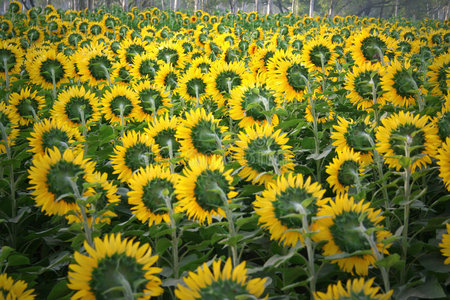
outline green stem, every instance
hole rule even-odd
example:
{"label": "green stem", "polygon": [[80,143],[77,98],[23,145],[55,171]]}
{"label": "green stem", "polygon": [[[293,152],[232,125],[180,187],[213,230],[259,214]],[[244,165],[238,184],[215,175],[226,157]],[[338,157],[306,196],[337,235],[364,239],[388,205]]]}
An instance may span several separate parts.
{"label": "green stem", "polygon": [[307,266],[309,273],[309,286],[311,295],[311,299],[314,299],[314,296],[316,289],[317,274],[315,271],[315,262],[314,251],[311,238],[309,234],[311,233],[308,220],[308,215],[306,210],[303,205],[299,205],[298,209],[300,214],[302,215],[302,222],[303,232],[305,233],[304,238],[304,243],[306,247],[308,260],[308,266]]}
{"label": "green stem", "polygon": [[122,299],[129,300],[135,300],[132,289],[129,282],[120,271],[116,270],[115,269],[114,274],[115,276],[118,280],[123,288],[124,294],[124,298]]}
{"label": "green stem", "polygon": [[[402,257],[406,264],[408,248],[408,236],[410,208],[411,184],[410,185],[411,173],[411,164],[404,168],[403,176],[404,180],[404,214],[402,238],[402,243],[401,241],[402,249]],[[410,142],[408,137],[405,143],[405,155],[409,160],[410,156],[410,152],[409,148]],[[404,283],[406,278],[406,267],[403,267],[401,274],[401,283]]]}
{"label": "green stem", "polygon": [[163,194],[163,197],[167,208],[169,213],[171,231],[172,245],[173,270],[174,275],[176,280],[177,279],[179,278],[179,263],[178,242],[179,238],[177,234],[177,229],[176,222],[174,216],[174,212],[170,197],[169,199],[169,196]]}
{"label": "green stem", "polygon": [[56,101],[57,96],[56,93],[56,82],[55,71],[53,67],[49,69],[51,70],[50,71],[52,78],[52,88],[53,102]]}
{"label": "green stem", "polygon": [[[85,202],[84,199],[81,194],[76,183],[72,178],[69,177],[65,179],[70,183],[70,184],[76,198],[76,202],[80,210],[81,215],[82,219],[83,227],[85,234],[87,243],[92,247],[94,248],[95,246],[93,242],[92,235],[92,229],[89,225],[87,214],[85,207],[82,202]],[[95,217],[93,217],[92,224],[96,223],[95,222]]]}
{"label": "green stem", "polygon": [[[229,236],[229,240],[236,236],[236,230],[234,225],[234,221],[232,212],[228,202],[228,198],[227,196],[220,186],[216,183],[215,185],[215,189],[219,192],[223,202],[224,208],[228,222]],[[238,256],[237,245],[235,242],[234,244],[230,245],[232,256],[233,265],[236,266],[239,264],[239,260]]]}

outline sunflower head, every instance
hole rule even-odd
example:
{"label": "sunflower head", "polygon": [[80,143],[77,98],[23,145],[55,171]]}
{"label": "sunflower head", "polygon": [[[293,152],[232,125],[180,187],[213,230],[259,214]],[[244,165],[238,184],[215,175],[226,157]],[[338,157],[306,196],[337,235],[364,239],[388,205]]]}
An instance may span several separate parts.
{"label": "sunflower head", "polygon": [[12,277],[5,273],[1,273],[0,276],[0,291],[2,294],[2,299],[14,299],[33,300],[37,297],[34,293],[34,289],[28,289],[28,285],[25,281],[21,280],[14,280]]}
{"label": "sunflower head", "polygon": [[345,288],[339,280],[337,284],[330,284],[327,289],[327,293],[319,292],[314,293],[314,300],[320,300],[337,299],[341,300],[348,299],[362,299],[385,300],[389,300],[393,294],[393,290],[391,290],[386,293],[379,293],[380,288],[373,285],[375,278],[373,278],[366,280],[362,278],[348,279]]}

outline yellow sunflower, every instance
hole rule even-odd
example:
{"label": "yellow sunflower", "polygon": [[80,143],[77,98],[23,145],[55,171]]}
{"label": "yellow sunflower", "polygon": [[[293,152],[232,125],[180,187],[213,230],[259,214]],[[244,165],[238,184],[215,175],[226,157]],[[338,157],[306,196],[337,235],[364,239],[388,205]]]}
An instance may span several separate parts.
{"label": "yellow sunflower", "polygon": [[176,90],[180,96],[184,98],[188,102],[194,103],[198,106],[203,103],[203,101],[207,96],[206,91],[207,83],[206,76],[200,68],[191,67],[184,75],[182,75],[179,81],[179,84]]}
{"label": "yellow sunflower", "polygon": [[432,85],[431,94],[434,95],[441,95],[445,96],[449,94],[449,87],[448,83],[450,82],[450,53],[448,52],[444,54],[437,57],[429,67],[429,71],[427,73],[428,78],[429,76],[429,81]]}
{"label": "yellow sunflower", "polygon": [[[314,112],[318,123],[325,123],[329,121],[333,120],[335,113],[333,110],[333,102],[327,98],[327,96],[314,93],[311,100],[314,104]],[[308,104],[305,110],[305,119],[309,122],[313,122],[314,118],[312,114],[311,103]]]}
{"label": "yellow sunflower", "polygon": [[157,44],[156,55],[158,60],[163,60],[166,64],[170,64],[174,67],[178,69],[182,69],[184,68],[188,58],[184,52],[184,50],[180,43],[175,40],[168,40]]}
{"label": "yellow sunflower", "polygon": [[130,190],[128,193],[128,203],[130,204],[132,213],[136,215],[137,219],[143,223],[148,223],[149,226],[160,224],[163,220],[166,223],[170,223],[170,218],[167,210],[166,199],[172,204],[175,188],[176,187],[179,174],[171,173],[169,169],[158,166],[146,166],[146,167],[133,174],[128,183]]}
{"label": "yellow sunflower", "polygon": [[307,67],[310,71],[317,71],[320,73],[325,72],[327,75],[333,68],[335,62],[337,58],[337,54],[334,50],[334,47],[329,39],[322,37],[321,37],[305,42],[302,52],[301,56]]}
{"label": "yellow sunflower", "polygon": [[38,44],[44,41],[45,35],[41,28],[36,26],[32,26],[25,32],[26,36],[32,45],[33,44]]}
{"label": "yellow sunflower", "polygon": [[294,167],[293,158],[293,153],[289,150],[291,146],[287,145],[288,139],[286,133],[281,133],[281,130],[274,131],[273,126],[267,124],[265,125],[256,125],[246,128],[238,133],[238,139],[232,148],[233,156],[242,168],[238,174],[242,178],[255,184],[260,184],[272,182],[274,174],[282,174],[288,171],[292,171]]}
{"label": "yellow sunflower", "polygon": [[287,246],[293,247],[304,241],[303,232],[304,225],[301,215],[306,213],[309,226],[308,230],[315,231],[315,222],[311,223],[312,218],[316,215],[318,206],[328,203],[329,198],[322,198],[325,192],[317,182],[311,182],[310,176],[305,181],[302,174],[296,174],[290,173],[285,176],[278,176],[276,182],[271,182],[267,184],[266,188],[261,195],[256,195],[256,199],[253,204],[256,213],[259,217],[259,223],[262,228],[269,230],[271,240],[275,240]]}
{"label": "yellow sunflower", "polygon": [[267,67],[270,60],[274,55],[276,51],[276,47],[274,46],[269,46],[271,47],[256,50],[256,51],[250,58],[249,66],[254,75],[266,73],[267,71]]}
{"label": "yellow sunflower", "polygon": [[142,300],[158,296],[164,293],[161,284],[161,280],[155,275],[163,270],[154,266],[158,259],[157,255],[152,255],[152,250],[149,244],[141,244],[130,239],[122,239],[121,233],[106,235],[103,239],[97,238],[94,239],[94,245],[90,246],[87,242],[83,243],[88,255],[84,255],[79,252],[74,253],[75,263],[69,265],[68,279],[69,279],[68,287],[76,292],[71,299],[81,299],[92,300],[97,299],[130,298]]}
{"label": "yellow sunflower", "polygon": [[318,231],[312,238],[317,242],[326,241],[322,248],[324,257],[340,254],[345,254],[345,258],[331,259],[331,263],[337,263],[342,270],[349,273],[366,276],[368,273],[369,266],[373,266],[376,260],[367,238],[369,231],[378,228],[373,237],[376,243],[379,252],[388,254],[387,249],[390,245],[385,245],[382,241],[391,235],[391,233],[383,229],[381,211],[369,207],[371,203],[365,203],[362,201],[355,203],[354,199],[344,193],[337,196],[335,200],[321,206],[318,211],[316,224],[317,222]]}
{"label": "yellow sunflower", "polygon": [[118,123],[123,125],[133,120],[138,112],[138,108],[139,102],[138,96],[135,91],[128,87],[119,85],[120,86],[114,86],[104,94],[101,101],[102,105],[102,111],[105,119],[111,123]]}
{"label": "yellow sunflower", "polygon": [[175,290],[175,296],[179,299],[185,300],[206,299],[212,298],[219,299],[238,299],[242,298],[259,299],[268,299],[268,296],[263,296],[266,279],[256,278],[248,280],[247,276],[246,261],[243,262],[233,268],[232,263],[229,257],[221,271],[222,261],[218,260],[213,261],[211,270],[206,263],[198,267],[196,273],[190,272],[188,276],[183,278],[183,284],[178,284]]}
{"label": "yellow sunflower", "polygon": [[390,37],[380,34],[371,33],[370,29],[364,29],[359,33],[354,35],[352,40],[352,44],[349,48],[355,64],[360,66],[367,62],[372,63],[380,63],[384,65],[391,59],[396,55],[395,51],[398,47],[396,40]]}
{"label": "yellow sunflower", "polygon": [[100,120],[101,116],[99,99],[95,94],[81,86],[71,86],[58,94],[58,98],[54,103],[51,113],[52,117],[59,122],[66,124],[70,127],[78,127],[84,124],[89,129],[94,121],[95,122]]}
{"label": "yellow sunflower", "polygon": [[223,209],[226,200],[228,202],[237,195],[232,184],[233,179],[231,175],[232,169],[224,172],[224,163],[221,156],[212,156],[210,157],[198,156],[189,160],[187,166],[183,171],[183,175],[180,175],[178,183],[175,187],[175,193],[178,199],[179,206],[179,210],[186,213],[189,219],[195,220],[202,224],[206,221],[210,225],[213,217],[227,217]]}
{"label": "yellow sunflower", "polygon": [[177,129],[176,137],[181,145],[180,149],[182,156],[187,160],[196,156],[209,156],[217,154],[220,151],[226,151],[223,145],[223,141],[229,139],[229,136],[224,136],[223,133],[227,131],[228,127],[220,125],[220,119],[215,119],[212,113],[207,114],[203,107],[185,113],[185,118]]}
{"label": "yellow sunflower", "polygon": [[92,188],[88,188],[83,193],[83,183],[95,183],[94,168],[94,163],[84,158],[82,152],[74,152],[70,149],[66,149],[62,154],[58,148],[50,149],[46,154],[33,157],[33,164],[28,171],[31,186],[29,187],[36,203],[46,215],[57,215],[62,216],[72,211],[80,211],[73,195],[75,194],[74,188],[76,187],[78,191],[83,197],[92,195],[96,192]]}
{"label": "yellow sunflower", "polygon": [[191,68],[194,69],[200,69],[203,74],[205,74],[209,73],[211,67],[212,61],[211,59],[206,56],[201,56],[199,57],[191,60]]}
{"label": "yellow sunflower", "polygon": [[162,61],[158,61],[156,57],[156,53],[153,51],[149,52],[145,52],[141,54],[134,55],[133,65],[132,63],[130,70],[130,75],[136,80],[141,79],[145,79],[154,80],[160,68]]}
{"label": "yellow sunflower", "polygon": [[105,24],[101,22],[91,21],[90,20],[89,25],[87,32],[87,35],[94,37],[96,37],[103,36],[106,30]]}
{"label": "yellow sunflower", "polygon": [[14,74],[18,74],[22,65],[23,61],[24,54],[22,50],[19,45],[11,43],[7,41],[0,41],[0,76],[4,81],[6,78],[6,74],[7,72],[9,77]]}
{"label": "yellow sunflower", "polygon": [[41,96],[37,95],[37,91],[32,91],[30,87],[22,89],[17,93],[12,93],[9,98],[10,107],[10,111],[9,115],[12,122],[21,125],[25,126],[30,124],[39,119],[41,112],[45,105],[45,99]]}
{"label": "yellow sunflower", "polygon": [[147,52],[151,52],[151,48],[148,42],[139,38],[126,38],[121,41],[119,50],[118,51],[118,57],[120,61],[125,62],[130,66],[132,65],[134,60],[135,56],[140,55]]}
{"label": "yellow sunflower", "polygon": [[387,99],[381,88],[381,80],[383,73],[381,65],[377,63],[372,64],[367,62],[358,66],[353,66],[352,71],[347,73],[345,88],[348,92],[347,97],[353,105],[357,105],[357,109],[366,110],[371,109],[375,103],[376,105],[382,106],[386,103]]}
{"label": "yellow sunflower", "polygon": [[11,147],[15,144],[15,140],[19,134],[18,124],[11,121],[10,112],[11,107],[2,102],[0,104],[0,122],[2,127],[6,134],[7,141],[4,141],[4,137],[2,132],[0,129],[0,154],[6,152],[6,145]]}
{"label": "yellow sunflower", "polygon": [[328,285],[327,293],[319,292],[314,293],[314,300],[334,300],[357,299],[385,300],[390,300],[394,290],[387,291],[389,292],[383,294],[379,292],[380,288],[372,286],[375,278],[368,279],[367,281],[363,278],[357,278],[353,279],[348,279],[345,289],[340,280],[337,284],[332,284]]}
{"label": "yellow sunflower", "polygon": [[63,83],[69,82],[69,79],[74,75],[74,69],[73,65],[67,57],[62,53],[56,51],[56,49],[49,49],[51,50],[41,52],[35,59],[27,65],[30,77],[32,83],[39,85],[46,89],[52,89],[53,86],[58,87]]}
{"label": "yellow sunflower", "polygon": [[172,91],[177,87],[179,78],[179,72],[173,65],[169,64],[163,64],[157,73],[154,80],[155,84],[160,86],[166,90],[167,91]]}
{"label": "yellow sunflower", "polygon": [[400,161],[401,157],[409,156],[411,159],[410,171],[413,172],[418,168],[420,169],[431,163],[431,157],[435,156],[437,147],[439,144],[438,129],[430,123],[427,124],[428,120],[427,116],[414,115],[413,113],[400,111],[398,114],[393,114],[386,118],[382,119],[382,126],[379,126],[376,133],[376,137],[378,141],[376,147],[377,151],[385,157],[385,163],[398,171],[402,168]]}
{"label": "yellow sunflower", "polygon": [[296,98],[298,102],[303,100],[303,95],[308,92],[309,71],[299,55],[290,54],[271,61],[273,65],[269,65],[270,70],[267,75],[267,85],[271,88],[277,91],[279,97],[284,99],[285,98],[287,102],[291,102]]}
{"label": "yellow sunflower", "polygon": [[337,151],[337,157],[334,157],[332,162],[326,167],[326,173],[330,176],[326,179],[332,189],[336,194],[340,194],[348,192],[349,188],[355,186],[360,179],[358,178],[363,175],[364,169],[362,165],[359,153],[355,152],[351,149],[345,149],[341,151]]}
{"label": "yellow sunflower", "polygon": [[33,129],[28,139],[30,148],[28,151],[32,152],[35,155],[45,155],[50,149],[57,148],[63,153],[67,148],[71,148],[75,152],[83,151],[83,145],[84,139],[77,128],[68,125],[55,119],[45,119],[40,122],[34,124]]}
{"label": "yellow sunflower", "polygon": [[361,163],[367,165],[373,161],[372,146],[370,140],[375,140],[372,131],[372,127],[368,118],[363,121],[354,121],[351,119],[347,120],[341,117],[338,117],[338,124],[333,126],[334,131],[331,133],[330,137],[334,140],[332,145],[336,147],[336,152],[341,152],[350,149],[359,154]]}
{"label": "yellow sunflower", "polygon": [[385,98],[395,105],[402,107],[407,107],[416,104],[416,98],[421,91],[423,82],[419,71],[415,67],[411,67],[409,61],[401,62],[395,59],[387,68],[381,80],[382,89],[385,91]]}
{"label": "yellow sunflower", "polygon": [[172,106],[171,100],[168,92],[164,90],[160,85],[153,84],[148,80],[144,80],[134,85],[133,89],[136,93],[138,97],[138,102],[137,111],[135,117],[139,122],[149,122],[157,116],[167,113]]}
{"label": "yellow sunflower", "polygon": [[0,290],[2,293],[1,298],[8,300],[33,300],[37,297],[34,293],[34,289],[28,289],[28,285],[25,281],[21,280],[16,281],[5,273],[0,274]]}
{"label": "yellow sunflower", "polygon": [[118,174],[118,179],[122,181],[126,182],[131,178],[132,174],[141,168],[159,162],[161,158],[158,153],[153,139],[150,138],[146,133],[142,133],[131,130],[126,132],[120,139],[121,145],[117,145],[114,149],[114,153],[111,157],[111,162],[114,170],[112,174]]}
{"label": "yellow sunflower", "polygon": [[157,153],[164,159],[169,159],[177,156],[180,145],[177,138],[175,137],[177,129],[179,126],[180,122],[179,118],[175,116],[171,117],[167,114],[163,115],[165,116],[161,116],[152,120],[148,127],[144,129],[150,138],[154,140],[156,148]]}
{"label": "yellow sunflower", "polygon": [[113,62],[112,55],[108,49],[104,46],[100,44],[92,44],[83,50],[77,53],[74,58],[77,62],[77,66],[80,79],[84,82],[88,82],[91,86],[95,86],[110,81],[111,73],[111,69]]}
{"label": "yellow sunflower", "polygon": [[212,97],[219,107],[224,105],[227,97],[228,98],[233,90],[242,85],[242,84],[246,78],[247,74],[245,66],[242,62],[225,63],[218,61],[211,63],[210,75],[207,78],[207,93]]}
{"label": "yellow sunflower", "polygon": [[446,234],[445,232],[442,236],[442,241],[439,245],[441,248],[442,255],[446,257],[444,264],[450,264],[450,223],[446,223]]}
{"label": "yellow sunflower", "polygon": [[261,125],[270,122],[272,126],[277,126],[279,123],[279,119],[274,109],[281,109],[282,98],[276,97],[275,91],[271,89],[265,84],[263,80],[247,80],[242,86],[237,88],[231,93],[231,97],[229,101],[229,114],[232,119],[238,121],[241,128],[249,127],[255,124]]}
{"label": "yellow sunflower", "polygon": [[439,153],[436,158],[438,159],[437,165],[438,164],[439,166],[439,174],[440,176],[443,180],[444,184],[449,192],[450,190],[450,137],[447,137],[445,143],[443,143],[441,148],[439,148]]}
{"label": "yellow sunflower", "polygon": [[110,80],[112,84],[117,85],[127,86],[129,87],[137,78],[132,77],[129,66],[127,63],[119,60],[120,61],[115,61],[112,65],[112,71],[110,75]]}

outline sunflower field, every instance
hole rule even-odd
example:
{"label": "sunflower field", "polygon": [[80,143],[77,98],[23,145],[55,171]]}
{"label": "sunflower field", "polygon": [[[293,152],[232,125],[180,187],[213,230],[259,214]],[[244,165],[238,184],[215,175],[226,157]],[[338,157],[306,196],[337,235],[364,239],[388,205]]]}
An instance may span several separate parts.
{"label": "sunflower field", "polygon": [[56,10],[52,5],[23,12],[20,2],[11,1],[7,13],[0,17],[0,299],[398,299],[448,299],[450,295],[450,27],[449,21],[338,17],[310,17],[291,14],[261,15],[254,12],[219,15],[197,12],[167,11],[152,7],[127,11],[117,8],[77,11]]}

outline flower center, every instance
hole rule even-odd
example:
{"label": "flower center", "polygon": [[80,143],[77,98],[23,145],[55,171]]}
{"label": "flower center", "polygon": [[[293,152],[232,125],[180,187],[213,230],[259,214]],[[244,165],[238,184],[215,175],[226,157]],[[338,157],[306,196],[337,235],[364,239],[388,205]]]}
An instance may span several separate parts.
{"label": "flower center", "polygon": [[154,89],[149,88],[151,89],[143,89],[143,90],[139,92],[139,97],[141,105],[141,106],[144,111],[145,112],[150,114],[156,112],[162,105],[163,107],[163,101],[162,103],[163,98],[160,92]]}
{"label": "flower center", "polygon": [[165,47],[165,48],[160,49],[157,55],[157,58],[160,60],[164,61],[169,64],[170,63],[174,65],[174,66],[178,66],[177,65],[179,58],[178,52],[174,49],[169,48]]}
{"label": "flower center", "polygon": [[359,96],[365,100],[372,100],[373,98],[373,88],[372,83],[370,83],[371,79],[373,81],[373,85],[375,85],[376,89],[376,96],[378,97],[382,94],[382,89],[380,83],[381,81],[380,76],[378,72],[372,78],[371,73],[371,71],[366,71],[359,74],[355,77],[354,84],[355,91],[357,92]]}
{"label": "flower center", "polygon": [[338,180],[341,185],[346,186],[350,186],[354,184],[356,180],[354,176],[359,176],[358,171],[359,166],[357,162],[353,160],[345,160],[341,165],[338,171]]}
{"label": "flower center", "polygon": [[63,79],[64,79],[65,73],[63,66],[61,62],[55,59],[48,59],[44,61],[43,61],[40,68],[40,74],[44,80],[45,81],[49,83],[53,83],[53,76],[56,84],[57,83]]}
{"label": "flower center", "polygon": [[194,193],[196,197],[197,201],[201,208],[207,211],[214,210],[224,205],[224,198],[230,190],[228,184],[228,182],[222,173],[218,170],[204,170],[197,178],[195,185]]}
{"label": "flower center", "polygon": [[102,30],[100,26],[96,24],[94,25],[90,28],[90,32],[94,35],[98,35],[100,34]]}
{"label": "flower center", "polygon": [[201,71],[204,74],[209,72],[210,68],[210,64],[203,62],[199,64],[198,67]]}
{"label": "flower center", "polygon": [[200,297],[195,299],[208,300],[231,299],[235,299],[239,296],[249,297],[249,291],[245,289],[245,287],[236,282],[232,280],[223,280],[219,279],[218,281],[213,281],[205,287],[200,289],[198,292],[200,295]]}
{"label": "flower center", "polygon": [[9,71],[15,66],[16,62],[16,57],[14,53],[11,50],[7,49],[0,49],[0,71],[1,73],[5,73],[5,60],[7,65],[6,67],[9,73]]}
{"label": "flower center", "polygon": [[450,112],[445,112],[438,121],[438,133],[441,139],[441,140],[445,141],[446,138],[450,136]]}
{"label": "flower center", "polygon": [[163,194],[168,191],[167,195],[169,196],[173,194],[174,190],[173,184],[169,180],[159,178],[155,178],[148,182],[143,188],[143,193],[142,200],[144,204],[152,213],[157,214],[165,214],[166,212],[159,209],[167,207],[166,206]]}
{"label": "flower center", "polygon": [[[350,254],[356,251],[365,250],[370,250],[370,244],[359,229],[360,225],[359,219],[361,216],[361,214],[354,211],[345,211],[340,214],[335,216],[333,225],[331,225],[329,229],[335,243],[339,247],[340,251],[345,252]],[[365,217],[362,222],[365,228],[368,229],[373,227],[372,222]]]}
{"label": "flower center", "polygon": [[236,87],[240,85],[241,85],[242,81],[241,77],[236,73],[235,72],[230,70],[225,70],[227,71],[220,72],[217,76],[215,81],[217,90],[221,93],[226,94],[227,94]]}
{"label": "flower center", "polygon": [[299,64],[296,63],[292,65],[286,70],[286,75],[288,83],[296,92],[300,92],[305,90],[307,86],[306,83],[305,79],[308,78],[308,73],[307,69],[303,66]]}
{"label": "flower center", "polygon": [[150,147],[142,143],[138,143],[135,145],[131,146],[126,149],[126,152],[124,157],[125,161],[125,165],[134,172],[140,168],[140,167],[144,167],[153,163],[154,163],[154,154],[151,152]]}
{"label": "flower center", "polygon": [[283,161],[283,154],[278,152],[281,151],[281,146],[277,144],[273,138],[269,137],[258,137],[249,143],[244,155],[247,162],[250,167],[259,172],[269,172],[274,171],[274,164],[277,164],[279,168],[280,161]]}
{"label": "flower center", "polygon": [[196,98],[201,96],[205,93],[206,89],[206,85],[203,79],[201,78],[191,78],[186,84],[186,91],[189,96],[193,98]]}
{"label": "flower center", "polygon": [[313,64],[317,67],[322,67],[322,62],[324,66],[329,63],[329,61],[331,57],[331,52],[329,48],[327,46],[323,45],[315,45],[311,50],[310,55],[310,59]]}
{"label": "flower center", "polygon": [[94,79],[99,81],[108,79],[107,78],[107,71],[110,70],[111,66],[112,66],[111,62],[106,55],[96,55],[96,56],[90,59],[89,58],[88,68],[91,75]]}
{"label": "flower center", "polygon": [[168,72],[170,73],[167,73],[164,79],[164,85],[170,89],[171,90],[173,90],[177,85],[178,78],[176,73],[172,72]]}
{"label": "flower center", "polygon": [[214,151],[220,149],[217,139],[221,139],[221,135],[220,130],[217,125],[213,122],[209,120],[199,120],[198,124],[195,125],[192,129],[191,137],[193,145],[197,151],[203,154],[210,155]]}
{"label": "flower center", "polygon": [[111,299],[125,299],[124,285],[124,281],[128,283],[133,293],[143,292],[148,281],[149,280],[142,280],[145,279],[145,272],[142,266],[137,262],[135,258],[129,257],[123,254],[118,254],[116,253],[111,256],[103,258],[98,262],[98,266],[92,271],[92,278],[89,282],[90,289],[94,294],[96,299],[102,300]]}
{"label": "flower center", "polygon": [[416,94],[417,88],[422,85],[422,81],[417,71],[412,71],[411,75],[408,70],[403,68],[396,72],[393,78],[394,82],[393,86],[398,94],[403,97],[408,98],[415,98]]}
{"label": "flower center", "polygon": [[[75,184],[80,194],[83,192],[83,185],[84,181],[83,177],[84,173],[83,169],[78,165],[74,164],[74,163],[62,160],[51,166],[47,176],[48,189],[55,197],[54,202],[59,197],[65,194],[71,195],[75,192],[70,181],[75,179]],[[62,200],[58,201],[63,201],[67,203],[75,203],[75,199],[74,196],[64,196]]]}
{"label": "flower center", "polygon": [[147,59],[142,61],[140,66],[139,68],[139,72],[143,77],[147,76],[152,80],[154,79],[159,69],[159,67],[158,63],[154,60],[150,59]]}
{"label": "flower center", "polygon": [[70,120],[81,124],[82,122],[81,112],[83,112],[85,122],[92,116],[92,106],[89,101],[89,100],[83,97],[77,97],[79,96],[75,97],[71,97],[70,99],[67,103],[65,107],[65,110],[67,115]]}
{"label": "flower center", "polygon": [[155,142],[160,148],[160,155],[164,158],[170,158],[169,149],[169,144],[172,149],[172,154],[175,155],[175,154],[178,150],[180,146],[179,142],[175,139],[176,130],[171,128],[169,129],[165,129],[160,131],[155,137]]}
{"label": "flower center", "polygon": [[145,48],[140,45],[135,44],[131,44],[126,50],[126,61],[128,64],[132,64],[133,62],[134,56],[136,55],[143,54],[141,53],[145,52]]}
{"label": "flower center", "polygon": [[317,207],[315,203],[317,199],[312,194],[307,192],[304,188],[294,187],[288,187],[285,191],[281,191],[280,194],[277,194],[277,199],[272,204],[274,208],[274,212],[277,219],[284,225],[289,228],[302,228],[302,220],[300,216],[290,216],[288,215],[299,214],[301,213],[298,208],[299,204],[303,206],[308,214],[309,219],[316,213]]}
{"label": "flower center", "polygon": [[123,117],[127,117],[131,112],[133,108],[132,102],[125,96],[115,96],[111,101],[110,106],[114,114],[119,117],[122,110],[123,116]]}
{"label": "flower center", "polygon": [[71,46],[77,47],[78,43],[82,40],[82,36],[78,33],[73,33],[68,36],[68,41]]}
{"label": "flower center", "polygon": [[448,71],[450,67],[450,63],[446,63],[441,67],[439,68],[438,72],[437,81],[438,79],[439,88],[444,95],[448,95],[448,90],[449,88],[446,81],[450,79],[450,75],[447,75]]}
{"label": "flower center", "polygon": [[425,148],[425,137],[423,131],[412,124],[408,124],[404,125],[401,125],[396,129],[393,130],[389,139],[389,143],[395,155],[405,156],[405,143],[403,139],[399,139],[399,137],[408,139],[412,142],[409,143],[410,153],[410,157],[413,157],[422,153]]}
{"label": "flower center", "polygon": [[387,49],[387,46],[385,42],[378,37],[376,36],[369,36],[364,39],[361,43],[361,50],[366,60],[373,62],[377,62],[377,61],[381,62],[384,55]]}
{"label": "flower center", "polygon": [[38,104],[37,100],[30,98],[23,98],[25,99],[21,99],[17,107],[18,112],[21,117],[26,119],[31,118],[33,118],[33,113],[37,113],[38,111]]}
{"label": "flower center", "polygon": [[43,133],[42,136],[42,145],[45,150],[51,149],[55,147],[57,147],[62,153],[67,147],[68,149],[69,138],[66,132],[62,130],[55,128],[51,128],[50,130]]}
{"label": "flower center", "polygon": [[347,131],[344,135],[348,146],[354,150],[363,153],[368,153],[372,146],[371,146],[368,134],[366,131],[367,126],[363,123],[349,123],[348,126]]}
{"label": "flower center", "polygon": [[261,121],[265,120],[266,116],[265,113],[269,112],[275,105],[275,101],[274,103],[275,98],[273,94],[268,90],[261,87],[251,89],[247,89],[244,93],[242,99],[242,107],[247,115],[252,117],[254,120]]}

